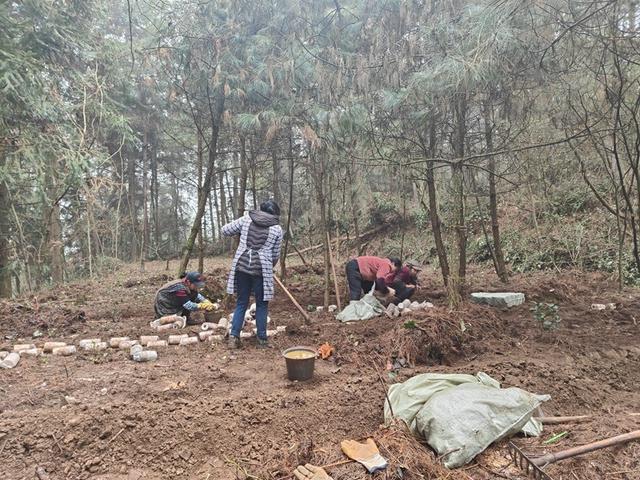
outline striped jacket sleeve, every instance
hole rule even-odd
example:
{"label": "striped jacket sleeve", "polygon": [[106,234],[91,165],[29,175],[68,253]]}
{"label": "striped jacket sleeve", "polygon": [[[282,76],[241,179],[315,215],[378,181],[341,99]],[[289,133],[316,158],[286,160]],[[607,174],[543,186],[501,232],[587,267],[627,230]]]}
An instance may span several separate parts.
{"label": "striped jacket sleeve", "polygon": [[222,234],[226,236],[233,236],[241,234],[243,225],[246,217],[241,217],[227,224],[222,227]]}
{"label": "striped jacket sleeve", "polygon": [[274,242],[272,249],[272,262],[274,267],[278,262],[280,258],[281,245],[283,236],[282,228],[278,227],[278,233],[277,237]]}

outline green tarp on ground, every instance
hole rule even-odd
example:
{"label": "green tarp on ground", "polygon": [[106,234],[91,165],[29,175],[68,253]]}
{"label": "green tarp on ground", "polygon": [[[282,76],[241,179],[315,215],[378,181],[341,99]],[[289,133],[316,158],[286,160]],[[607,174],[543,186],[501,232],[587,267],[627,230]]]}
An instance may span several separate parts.
{"label": "green tarp on ground", "polygon": [[388,423],[393,417],[402,419],[414,434],[421,436],[442,457],[445,467],[452,468],[463,466],[494,442],[520,432],[532,436],[538,436],[542,431],[542,425],[531,417],[541,403],[550,399],[549,395],[536,395],[515,387],[502,389],[497,381],[481,371],[478,375],[456,374],[440,374],[430,373],[418,375],[402,383],[390,386],[388,394],[390,405],[385,401],[384,418]]}
{"label": "green tarp on ground", "polygon": [[369,293],[365,294],[363,298],[357,301],[353,300],[336,316],[336,319],[343,322],[366,320],[380,315],[383,313],[384,309],[383,305],[379,302],[373,294],[374,289],[372,289]]}

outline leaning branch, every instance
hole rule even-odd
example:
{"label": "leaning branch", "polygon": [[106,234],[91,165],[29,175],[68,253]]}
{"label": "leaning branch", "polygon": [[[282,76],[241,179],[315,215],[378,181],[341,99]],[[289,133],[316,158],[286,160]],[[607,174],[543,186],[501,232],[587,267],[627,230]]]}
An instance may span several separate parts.
{"label": "leaning branch", "polygon": [[[296,252],[290,253],[286,256],[300,255],[306,252],[315,250],[320,248],[324,246],[324,242],[320,244],[305,248]],[[383,225],[363,233],[356,239],[361,239],[365,237],[379,232],[387,227],[387,225]],[[351,239],[350,237],[344,236],[343,237],[337,238],[332,239],[332,243],[336,243]]]}

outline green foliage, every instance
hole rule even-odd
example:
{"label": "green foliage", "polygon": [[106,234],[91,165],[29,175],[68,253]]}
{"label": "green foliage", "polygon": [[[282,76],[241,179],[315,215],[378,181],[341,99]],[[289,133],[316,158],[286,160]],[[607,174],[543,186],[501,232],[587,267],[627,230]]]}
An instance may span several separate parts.
{"label": "green foliage", "polygon": [[469,255],[472,260],[478,262],[486,262],[492,259],[491,249],[489,244],[488,244],[484,235],[480,235],[475,237],[471,239],[468,245]]}
{"label": "green foliage", "polygon": [[562,188],[555,192],[550,199],[549,205],[546,210],[548,214],[560,216],[570,216],[581,212],[585,212],[589,207],[593,208],[592,196],[590,192],[579,188]]}
{"label": "green foliage", "polygon": [[409,218],[411,223],[415,225],[418,230],[422,230],[426,229],[430,227],[430,220],[428,211],[419,207],[412,210],[409,214]]}
{"label": "green foliage", "polygon": [[[595,255],[593,259],[584,266],[591,270],[608,272],[617,275],[618,271],[618,263],[617,252],[612,249],[608,250],[604,250]],[[635,261],[631,254],[628,251],[624,251],[622,261],[622,273],[623,283],[628,286],[640,286],[640,273],[637,268]]]}
{"label": "green foliage", "polygon": [[388,222],[390,218],[397,218],[401,216],[398,206],[398,200],[389,195],[375,193],[373,196],[372,201],[369,207],[369,221],[371,225],[380,225]]}
{"label": "green foliage", "polygon": [[548,330],[553,330],[558,328],[561,322],[561,319],[559,313],[559,305],[552,303],[547,303],[535,302],[533,307],[531,309],[534,319],[539,322],[543,329]]}

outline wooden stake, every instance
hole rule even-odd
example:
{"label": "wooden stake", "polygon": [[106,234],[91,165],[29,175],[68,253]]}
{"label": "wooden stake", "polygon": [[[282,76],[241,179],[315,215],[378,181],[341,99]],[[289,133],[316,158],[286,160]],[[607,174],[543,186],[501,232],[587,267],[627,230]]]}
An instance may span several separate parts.
{"label": "wooden stake", "polygon": [[582,415],[578,416],[566,416],[546,417],[544,416],[540,417],[536,417],[537,420],[546,425],[550,425],[566,423],[580,423],[588,421],[592,419],[592,415]]}
{"label": "wooden stake", "polygon": [[307,313],[300,305],[289,291],[284,285],[278,277],[274,274],[273,276],[275,281],[301,313],[305,321],[305,324],[309,325],[311,322],[309,315]]}
{"label": "wooden stake", "polygon": [[331,239],[328,231],[326,232],[328,245],[329,260],[331,265],[334,283],[335,292],[336,300],[338,311],[342,311],[340,294],[339,290],[338,283],[333,255],[331,245]]}

